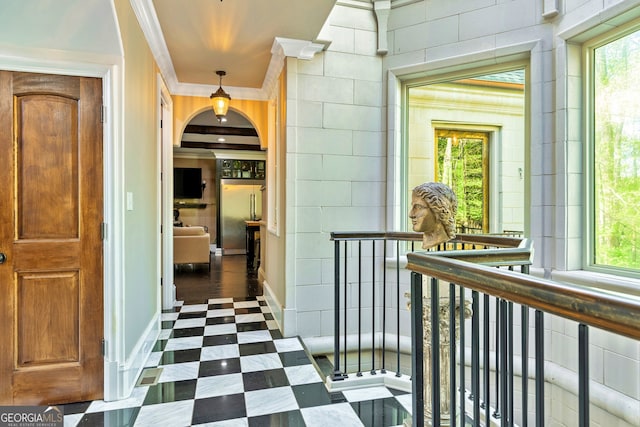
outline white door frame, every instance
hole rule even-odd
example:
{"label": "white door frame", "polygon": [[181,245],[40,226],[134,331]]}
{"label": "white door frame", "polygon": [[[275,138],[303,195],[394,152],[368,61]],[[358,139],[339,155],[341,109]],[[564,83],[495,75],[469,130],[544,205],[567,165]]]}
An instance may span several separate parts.
{"label": "white door frame", "polygon": [[162,120],[160,132],[158,132],[159,156],[159,168],[162,178],[159,187],[159,209],[162,228],[161,243],[162,249],[159,253],[159,262],[162,280],[161,301],[162,309],[171,309],[176,302],[175,291],[173,261],[173,141],[173,108],[171,96],[162,77],[159,73],[157,78],[158,94],[158,117]]}
{"label": "white door frame", "polygon": [[103,243],[103,281],[104,337],[106,344],[104,359],[104,400],[113,400],[118,398],[118,367],[124,347],[124,328],[116,326],[124,319],[124,305],[120,303],[124,290],[124,184],[123,180],[124,172],[123,144],[121,119],[122,115],[123,67],[123,59],[118,56],[105,55],[103,63],[87,63],[79,56],[70,55],[65,59],[50,58],[46,51],[41,51],[42,55],[24,57],[18,52],[0,51],[0,69],[11,71],[69,75],[101,78],[103,94],[103,211],[106,233]]}

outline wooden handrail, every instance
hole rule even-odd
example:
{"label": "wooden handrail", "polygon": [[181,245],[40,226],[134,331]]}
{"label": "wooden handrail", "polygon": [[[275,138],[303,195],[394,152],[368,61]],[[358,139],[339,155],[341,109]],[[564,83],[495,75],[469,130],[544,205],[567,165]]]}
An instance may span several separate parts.
{"label": "wooden handrail", "polygon": [[640,341],[640,299],[621,296],[582,286],[548,280],[514,272],[478,264],[450,257],[451,253],[444,252],[416,252],[407,254],[408,261],[407,268],[418,273],[460,285],[466,288],[501,298],[571,320],[635,339]]}
{"label": "wooden handrail", "polygon": [[[332,242],[333,241],[364,240],[389,240],[412,241],[421,241],[423,237],[423,233],[413,232],[402,232],[398,231],[384,232],[361,231],[359,232],[330,232]],[[510,236],[487,234],[458,234],[455,238],[445,243],[448,244],[462,243],[498,247],[519,247],[524,239]]]}

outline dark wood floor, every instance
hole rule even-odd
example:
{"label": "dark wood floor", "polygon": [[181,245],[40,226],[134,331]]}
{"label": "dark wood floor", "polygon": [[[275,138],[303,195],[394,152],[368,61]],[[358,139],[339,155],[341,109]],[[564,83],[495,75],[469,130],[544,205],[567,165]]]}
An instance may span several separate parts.
{"label": "dark wood floor", "polygon": [[226,298],[231,297],[238,298],[260,296],[263,292],[262,285],[258,282],[255,270],[247,271],[246,255],[227,255],[223,256],[212,256],[210,273],[206,265],[179,265],[174,272],[174,280],[176,287],[176,299],[187,304],[202,303],[211,298]]}

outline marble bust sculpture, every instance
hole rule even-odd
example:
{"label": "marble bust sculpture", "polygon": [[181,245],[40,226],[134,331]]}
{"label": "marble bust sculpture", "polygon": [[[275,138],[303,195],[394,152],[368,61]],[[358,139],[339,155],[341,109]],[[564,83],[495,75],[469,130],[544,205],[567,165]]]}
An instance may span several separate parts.
{"label": "marble bust sculpture", "polygon": [[455,219],[457,208],[457,199],[451,188],[444,184],[437,182],[429,182],[418,185],[412,190],[412,203],[409,215],[413,226],[413,230],[419,232],[423,232],[423,241],[422,248],[427,249],[452,239],[456,236]]}

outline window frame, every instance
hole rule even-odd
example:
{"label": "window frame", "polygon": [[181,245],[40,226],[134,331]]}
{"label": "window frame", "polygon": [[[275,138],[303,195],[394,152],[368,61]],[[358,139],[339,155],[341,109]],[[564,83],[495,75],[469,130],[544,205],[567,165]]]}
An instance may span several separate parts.
{"label": "window frame", "polygon": [[[523,181],[524,203],[523,231],[526,236],[530,232],[531,227],[529,210],[531,205],[531,199],[529,193],[530,177],[528,172],[530,168],[529,149],[530,144],[528,132],[530,119],[528,115],[530,111],[530,62],[528,58],[524,60],[507,61],[489,66],[470,66],[461,70],[434,75],[428,75],[401,80],[401,118],[402,122],[399,151],[400,161],[399,175],[397,179],[400,205],[398,212],[400,216],[395,222],[399,225],[401,230],[409,230],[408,213],[410,201],[409,196],[409,120],[410,101],[409,96],[410,89],[422,86],[440,84],[483,75],[494,74],[523,69],[525,77],[524,104],[523,116],[524,124],[524,173],[520,170]],[[502,142],[500,127],[493,124],[454,123],[438,121],[433,127],[434,135],[437,128],[450,127],[462,130],[485,132],[490,135],[489,142],[489,153],[497,153],[497,145]],[[487,205],[489,212],[489,230],[496,230],[497,224],[502,222],[502,218],[494,216],[502,214],[495,197],[490,197]],[[495,164],[498,160],[498,156],[490,154],[489,177],[490,193],[498,195],[499,191],[491,186],[498,181],[499,172]]]}
{"label": "window frame", "polygon": [[595,74],[594,70],[595,62],[595,50],[635,32],[640,32],[640,19],[636,19],[597,36],[587,41],[582,44],[582,67],[584,71],[583,82],[584,109],[582,113],[583,117],[583,130],[585,142],[584,147],[584,168],[585,174],[583,192],[585,198],[584,202],[586,209],[584,209],[584,246],[582,268],[587,271],[637,279],[640,278],[640,268],[636,269],[597,264],[595,262],[596,239],[595,222],[596,218],[595,209],[595,109]]}

